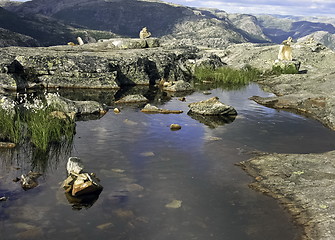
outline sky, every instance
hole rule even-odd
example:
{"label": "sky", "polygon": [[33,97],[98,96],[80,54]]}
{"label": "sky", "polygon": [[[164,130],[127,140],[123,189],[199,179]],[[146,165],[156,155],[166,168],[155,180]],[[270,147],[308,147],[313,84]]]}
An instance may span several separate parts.
{"label": "sky", "polygon": [[[225,11],[229,13],[235,13],[258,14],[278,14],[283,15],[306,16],[326,16],[335,17],[335,0],[163,0],[163,1],[194,7],[206,7],[217,8]],[[25,0],[16,0],[19,1],[27,1]]]}
{"label": "sky", "polygon": [[175,3],[188,6],[197,7],[206,7],[217,8],[225,11],[229,13],[236,13],[259,14],[277,14],[284,15],[307,16],[328,16],[335,17],[335,0],[165,0],[168,2]]}

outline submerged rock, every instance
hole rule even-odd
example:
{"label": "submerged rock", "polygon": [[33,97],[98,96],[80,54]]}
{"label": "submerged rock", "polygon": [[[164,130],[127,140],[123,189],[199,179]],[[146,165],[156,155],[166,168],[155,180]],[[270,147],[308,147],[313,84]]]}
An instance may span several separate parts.
{"label": "submerged rock", "polygon": [[20,178],[22,188],[25,190],[28,190],[34,188],[38,186],[38,184],[37,180],[42,174],[35,172],[30,171],[29,173],[25,175],[26,174],[21,175],[21,180]]}
{"label": "submerged rock", "polygon": [[142,95],[138,94],[134,94],[136,95],[130,95],[126,96],[115,102],[116,103],[120,103],[124,104],[131,103],[139,103],[148,102],[148,99]]}
{"label": "submerged rock", "polygon": [[214,97],[207,100],[202,101],[189,104],[189,109],[190,107],[189,113],[192,113],[204,115],[237,115],[237,114],[236,110],[232,107],[224,104],[220,102],[218,97]]}

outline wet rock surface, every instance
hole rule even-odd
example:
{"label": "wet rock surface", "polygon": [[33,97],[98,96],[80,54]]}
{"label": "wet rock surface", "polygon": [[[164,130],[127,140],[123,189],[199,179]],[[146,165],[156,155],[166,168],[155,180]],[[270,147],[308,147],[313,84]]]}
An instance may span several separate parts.
{"label": "wet rock surface", "polygon": [[299,224],[302,224],[305,228],[305,234],[304,239],[332,239],[335,234],[334,205],[334,199],[335,189],[333,188],[335,177],[335,151],[320,154],[266,154],[241,163],[242,167],[256,179],[250,186],[277,199],[289,208],[289,210]]}

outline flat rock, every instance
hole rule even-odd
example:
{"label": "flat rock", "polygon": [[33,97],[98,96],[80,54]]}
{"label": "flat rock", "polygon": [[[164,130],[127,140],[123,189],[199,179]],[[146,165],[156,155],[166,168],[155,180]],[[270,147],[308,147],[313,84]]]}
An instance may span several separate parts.
{"label": "flat rock", "polygon": [[144,108],[140,111],[146,113],[151,113],[168,114],[179,114],[184,112],[180,110],[175,110],[161,109],[155,106],[153,106],[150,104],[146,104]]}
{"label": "flat rock", "polygon": [[224,104],[220,102],[218,97],[212,97],[210,99],[198,102],[192,103],[188,105],[190,109],[188,113],[194,113],[204,115],[237,115],[237,114],[236,110],[232,107]]}

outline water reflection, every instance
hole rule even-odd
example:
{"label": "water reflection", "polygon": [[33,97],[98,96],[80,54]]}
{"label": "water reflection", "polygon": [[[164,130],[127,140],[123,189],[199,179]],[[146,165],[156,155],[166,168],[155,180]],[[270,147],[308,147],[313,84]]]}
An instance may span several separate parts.
{"label": "water reflection", "polygon": [[215,128],[227,124],[231,123],[235,120],[236,116],[237,115],[223,116],[208,116],[197,114],[190,112],[188,114],[190,117],[211,128]]}
{"label": "water reflection", "polygon": [[[248,152],[256,150],[272,152],[320,152],[334,149],[335,134],[315,121],[286,112],[265,108],[247,99],[252,95],[267,96],[257,85],[251,85],[242,90],[234,91],[225,91],[221,89],[211,89],[211,95],[219,97],[221,102],[234,107],[238,113],[236,119],[228,124],[224,121],[202,122],[187,115],[189,103],[209,99],[200,91],[187,96],[185,102],[178,101],[178,97],[165,94],[156,89],[144,89],[138,91],[149,99],[151,104],[161,108],[183,110],[184,114],[174,115],[146,114],[140,113],[140,108],[124,106],[120,114],[115,114],[111,111],[101,118],[93,121],[78,121],[73,146],[69,152],[66,148],[61,148],[59,155],[49,152],[48,167],[37,161],[38,154],[34,154],[35,162],[32,166],[32,153],[12,152],[11,159],[1,165],[0,180],[0,194],[5,195],[10,191],[9,200],[0,204],[0,230],[5,239],[21,239],[30,235],[35,239],[123,239],[146,240],[223,239],[254,240],[271,239],[275,240],[288,239],[298,239],[300,232],[283,209],[273,200],[251,190],[247,186],[251,180],[245,173],[233,164],[250,158]],[[69,201],[59,184],[68,176],[65,170],[66,161],[71,154],[83,159],[85,167],[98,175],[104,188],[97,200],[92,197],[92,202]],[[18,172],[32,169],[45,169],[37,187],[27,192],[17,187],[11,180]],[[169,127],[170,123],[179,123],[183,128],[179,131],[170,131]],[[112,93],[111,99],[117,99],[127,93]],[[83,209],[80,211],[71,211],[69,203],[75,207]],[[113,106],[113,102],[106,98],[106,104]],[[168,207],[172,203],[177,203],[174,208]],[[17,171],[11,167],[21,167]],[[80,96],[89,96],[87,92]]]}

